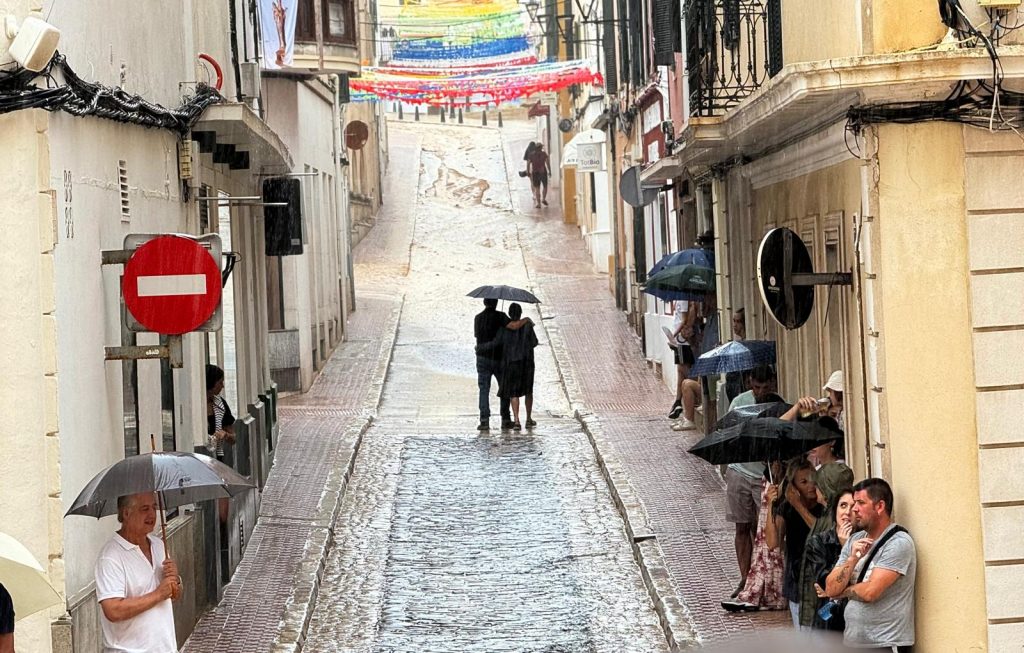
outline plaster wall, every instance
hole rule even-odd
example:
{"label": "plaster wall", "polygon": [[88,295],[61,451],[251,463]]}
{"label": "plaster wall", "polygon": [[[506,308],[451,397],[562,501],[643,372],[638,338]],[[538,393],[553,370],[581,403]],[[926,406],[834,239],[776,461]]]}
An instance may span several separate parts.
{"label": "plaster wall", "polygon": [[[5,337],[0,338],[0,412],[5,416],[0,425],[0,523],[3,531],[23,543],[47,571],[51,581],[58,589],[62,588],[64,568],[60,503],[57,498],[60,484],[58,437],[57,372],[53,259],[54,219],[49,174],[48,114],[39,109],[0,115],[0,148],[9,163],[0,167],[0,186],[5,200],[1,214],[4,226],[0,236],[6,267],[0,297],[4,309],[0,323]],[[20,650],[50,652],[49,613],[60,614],[59,606],[19,621],[16,641]]]}
{"label": "plaster wall", "polygon": [[1024,197],[1016,180],[1024,155],[1019,139],[1013,134],[996,134],[964,127],[966,216],[973,344],[978,457],[984,550],[989,646],[991,653],[1009,653],[1018,649],[1024,638],[1024,604],[1018,591],[1024,575],[1024,545],[1020,536],[1024,520],[1024,486],[1015,482],[1024,460],[1024,437],[1019,424],[1020,407],[1024,405],[1024,347],[1020,337],[1024,323]]}
{"label": "plaster wall", "polygon": [[[296,163],[295,171],[311,175],[300,177],[305,201],[303,214],[305,247],[303,255],[282,257],[282,297],[285,329],[297,331],[297,338],[287,335],[276,339],[279,347],[297,340],[300,383],[303,391],[310,387],[322,362],[340,339],[342,321],[342,299],[339,281],[342,265],[346,268],[349,254],[340,247],[346,223],[338,198],[333,151],[333,92],[317,80],[305,82],[292,78],[267,78],[264,85],[265,101],[272,108],[268,115],[268,124],[283,137]],[[326,351],[317,350],[322,338]]]}
{"label": "plaster wall", "polygon": [[[965,175],[962,127],[954,124],[925,123],[912,125],[883,125],[878,127],[878,246],[875,252],[880,292],[880,329],[884,335],[882,386],[888,409],[883,431],[895,499],[895,518],[913,533],[918,555],[917,596],[917,647],[922,652],[986,650],[985,572],[979,492],[993,484],[1005,485],[1011,475],[994,476],[995,468],[979,478],[978,430],[975,391],[985,372],[976,359],[971,337],[971,295],[965,198]],[[949,600],[949,587],[956,587],[956,601]],[[936,483],[941,484],[941,500],[936,500]]]}
{"label": "plaster wall", "polygon": [[[141,94],[149,100],[168,106],[178,106],[182,97],[193,90],[195,81],[212,82],[209,70],[196,59],[198,52],[205,52],[218,60],[224,71],[223,95],[235,98],[234,78],[230,63],[228,2],[137,0],[129,3],[117,0],[77,0],[76,2],[56,3],[49,12],[49,21],[62,30],[60,49],[74,70],[84,79],[112,86],[121,86],[130,93]],[[239,11],[239,20],[244,19],[244,12]]]}
{"label": "plaster wall", "polygon": [[785,64],[790,64],[861,55],[860,12],[860,2],[845,0],[788,0],[782,4],[783,55]]}
{"label": "plaster wall", "polygon": [[[100,266],[99,252],[121,249],[127,233],[190,232],[189,208],[181,199],[177,170],[176,136],[165,132],[125,126],[108,121],[55,114],[52,118],[50,184],[60,189],[58,242],[55,257],[56,298],[59,309],[57,333],[61,396],[60,410],[63,500],[65,510],[93,475],[124,457],[125,450],[121,362],[104,362],[104,346],[121,345],[120,266]],[[68,555],[67,589],[70,598],[76,596],[93,583],[92,567],[99,550],[117,527],[113,517],[96,520],[74,517],[74,526],[65,532]],[[154,432],[161,448],[160,375],[158,361],[139,361],[139,451],[150,451],[149,434]],[[178,448],[192,451],[194,432],[202,427],[191,410],[175,410]],[[202,385],[196,364],[175,373],[184,386],[175,399],[182,402],[190,389],[198,392]],[[119,161],[126,162],[128,217],[123,217],[119,178]],[[158,342],[153,334],[139,334],[139,344]]]}
{"label": "plaster wall", "polygon": [[[747,338],[777,341],[779,393],[790,402],[801,396],[821,396],[823,384],[835,369],[844,370],[846,387],[844,425],[847,436],[847,459],[859,477],[866,475],[867,463],[864,451],[866,417],[863,407],[863,377],[857,326],[858,314],[853,287],[815,287],[814,308],[806,323],[797,330],[783,329],[763,307],[756,279],[756,256],[763,235],[772,228],[787,227],[795,231],[807,245],[816,271],[851,271],[853,258],[853,224],[861,203],[860,171],[856,161],[849,160],[793,178],[750,191],[753,228],[741,234],[741,221],[729,221],[730,289],[727,311],[743,305],[747,318]],[[798,162],[803,159],[798,146],[790,160]],[[742,193],[734,184],[731,193]]]}
{"label": "plaster wall", "polygon": [[[870,49],[866,54],[882,54],[898,52],[938,43],[946,33],[947,29],[941,22],[936,2],[932,0],[860,0],[858,4],[863,7],[861,23],[864,27],[865,42]],[[964,5],[970,9],[971,0],[965,0]]]}

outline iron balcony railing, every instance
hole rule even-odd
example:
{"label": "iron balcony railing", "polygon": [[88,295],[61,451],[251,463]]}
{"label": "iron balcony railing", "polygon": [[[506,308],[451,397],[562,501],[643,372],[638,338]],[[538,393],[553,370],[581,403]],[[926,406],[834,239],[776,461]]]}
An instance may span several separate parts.
{"label": "iron balcony railing", "polygon": [[710,116],[719,115],[751,94],[782,68],[781,0],[684,0],[683,7],[686,35],[687,74],[689,87],[690,116]]}

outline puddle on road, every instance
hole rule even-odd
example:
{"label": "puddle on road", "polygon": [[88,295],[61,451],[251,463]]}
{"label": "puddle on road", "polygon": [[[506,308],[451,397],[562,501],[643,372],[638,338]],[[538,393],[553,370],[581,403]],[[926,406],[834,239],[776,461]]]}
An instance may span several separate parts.
{"label": "puddle on road", "polygon": [[[318,652],[617,653],[666,651],[663,636],[636,568],[620,522],[595,463],[589,461],[586,438],[571,425],[545,426],[543,435],[403,437],[370,431],[364,444],[368,469],[358,469],[351,488],[363,501],[346,501],[336,547],[330,558],[305,650]],[[372,484],[383,488],[380,493],[364,492]]]}

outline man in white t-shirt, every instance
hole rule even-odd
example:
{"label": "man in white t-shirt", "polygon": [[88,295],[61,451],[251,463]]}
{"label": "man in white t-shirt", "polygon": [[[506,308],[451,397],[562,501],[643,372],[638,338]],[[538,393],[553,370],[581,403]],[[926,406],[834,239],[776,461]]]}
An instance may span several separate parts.
{"label": "man in white t-shirt", "polygon": [[163,541],[151,535],[157,519],[158,504],[154,493],[143,493],[118,498],[118,520],[122,526],[102,549],[95,567],[97,598],[101,607],[101,620],[104,653],[176,653],[178,649],[171,600],[180,597],[181,581],[175,562],[166,557]]}

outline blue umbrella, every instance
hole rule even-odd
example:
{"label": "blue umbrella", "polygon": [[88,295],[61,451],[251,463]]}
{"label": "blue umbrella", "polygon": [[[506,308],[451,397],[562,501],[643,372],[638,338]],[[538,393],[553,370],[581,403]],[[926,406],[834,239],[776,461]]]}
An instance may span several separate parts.
{"label": "blue umbrella", "polygon": [[771,341],[747,340],[745,341],[731,341],[713,349],[700,356],[690,370],[690,375],[694,377],[714,375],[724,373],[747,370],[761,365],[774,363],[776,359],[776,343]]}
{"label": "blue umbrella", "polygon": [[692,248],[678,251],[664,256],[651,268],[646,277],[651,277],[669,267],[681,265],[695,265],[714,269],[714,261],[713,252],[709,250]]}

